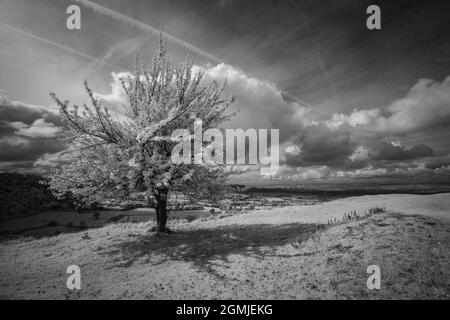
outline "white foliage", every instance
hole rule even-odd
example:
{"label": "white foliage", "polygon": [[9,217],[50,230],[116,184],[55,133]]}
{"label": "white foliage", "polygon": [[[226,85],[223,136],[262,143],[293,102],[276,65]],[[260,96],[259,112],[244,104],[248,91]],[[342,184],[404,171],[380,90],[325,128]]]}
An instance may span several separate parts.
{"label": "white foliage", "polygon": [[164,40],[153,58],[151,66],[147,68],[137,60],[134,75],[121,78],[123,89],[129,101],[124,107],[126,118],[112,117],[107,108],[102,105],[85,82],[85,87],[91,101],[92,106],[68,108],[68,101],[61,101],[53,93],[51,96],[59,106],[62,114],[70,130],[64,135],[70,149],[64,155],[66,162],[51,178],[51,185],[54,191],[61,195],[70,192],[75,196],[86,197],[101,192],[124,196],[133,191],[147,191],[156,198],[168,195],[169,190],[188,185],[190,190],[218,179],[222,173],[220,169],[188,164],[172,164],[171,159],[171,150],[180,139],[172,138],[171,134],[177,129],[185,129],[193,126],[193,115],[203,120],[203,130],[214,128],[233,115],[225,113],[232,100],[220,98],[224,89],[215,83],[204,83],[202,72],[192,72],[193,64],[189,62],[174,67],[168,62]]}

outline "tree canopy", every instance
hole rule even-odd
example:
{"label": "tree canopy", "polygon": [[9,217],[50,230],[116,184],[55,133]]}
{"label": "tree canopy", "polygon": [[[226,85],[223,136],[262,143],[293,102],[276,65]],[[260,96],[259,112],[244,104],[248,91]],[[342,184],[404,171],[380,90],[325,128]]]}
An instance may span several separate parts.
{"label": "tree canopy", "polygon": [[215,128],[232,116],[227,110],[231,102],[231,98],[222,98],[224,85],[205,81],[203,72],[193,68],[193,62],[189,61],[176,65],[170,63],[167,54],[165,39],[161,39],[159,49],[153,57],[151,65],[147,67],[137,58],[134,72],[121,79],[122,87],[127,99],[122,113],[113,113],[98,99],[86,81],[84,83],[91,105],[75,106],[70,107],[67,100],[62,101],[52,92],[51,97],[57,104],[68,127],[63,136],[69,148],[62,155],[65,163],[52,174],[50,184],[53,191],[60,196],[69,192],[76,197],[90,197],[102,194],[119,197],[126,197],[130,192],[145,191],[154,198],[157,210],[158,231],[165,231],[166,207],[169,191],[174,189],[191,192],[206,184],[223,183],[223,171],[221,167],[195,164],[176,164],[171,161],[171,151],[180,140],[172,138],[172,133],[177,129],[184,129],[192,127],[196,117],[203,121],[202,131]]}

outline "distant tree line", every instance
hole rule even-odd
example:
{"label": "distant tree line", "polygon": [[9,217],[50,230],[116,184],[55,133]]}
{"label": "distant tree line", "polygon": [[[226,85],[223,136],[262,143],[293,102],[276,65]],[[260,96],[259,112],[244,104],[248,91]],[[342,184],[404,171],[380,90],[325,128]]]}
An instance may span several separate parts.
{"label": "distant tree line", "polygon": [[56,209],[63,207],[69,207],[71,203],[66,203],[66,201],[57,201],[48,186],[47,179],[41,176],[32,174],[6,173],[0,173],[0,219],[5,219],[29,215],[36,213],[43,210]]}

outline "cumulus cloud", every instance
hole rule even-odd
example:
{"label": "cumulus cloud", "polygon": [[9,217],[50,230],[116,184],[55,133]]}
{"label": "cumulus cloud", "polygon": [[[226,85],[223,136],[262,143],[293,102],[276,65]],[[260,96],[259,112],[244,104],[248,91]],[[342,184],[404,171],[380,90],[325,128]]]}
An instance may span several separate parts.
{"label": "cumulus cloud", "polygon": [[[276,128],[280,129],[281,156],[282,164],[277,174],[270,179],[293,181],[347,177],[375,177],[387,175],[409,175],[424,172],[428,173],[447,172],[450,165],[449,157],[438,156],[428,142],[402,145],[403,138],[450,126],[450,75],[441,82],[425,79],[420,80],[401,98],[384,107],[355,110],[349,113],[336,113],[329,116],[317,114],[309,107],[285,100],[281,90],[275,84],[249,76],[239,69],[222,63],[215,66],[194,66],[194,72],[205,71],[205,81],[226,82],[225,95],[233,95],[234,101],[232,108],[240,110],[237,116],[224,126],[231,128]],[[61,129],[62,125],[60,117],[54,109],[12,101],[0,93],[0,148],[7,151],[0,158],[3,162],[35,160],[38,167],[46,167],[52,154],[62,150],[63,146],[54,139]],[[105,94],[95,93],[95,97],[112,110],[121,114],[127,101],[120,79],[132,75],[128,72],[112,73],[111,91]],[[259,168],[240,170],[240,179],[260,181]]]}
{"label": "cumulus cloud", "polygon": [[29,140],[22,137],[16,136],[5,136],[1,138],[0,139],[0,145],[6,146],[5,145],[9,146],[18,147],[25,147],[30,145],[30,141]]}
{"label": "cumulus cloud", "polygon": [[358,161],[365,161],[369,160],[369,152],[370,152],[366,147],[362,146],[359,146],[354,149],[353,153],[349,156],[349,160],[353,162]]}
{"label": "cumulus cloud", "polygon": [[0,154],[0,161],[5,161],[9,162],[14,161],[27,161],[36,160],[40,156],[46,153],[52,153],[60,151],[65,147],[61,143],[54,139],[44,138],[30,138],[24,139],[18,138],[14,136],[8,136],[0,139],[0,150],[3,150]]}
{"label": "cumulus cloud", "polygon": [[[405,96],[382,108],[355,110],[349,113],[336,113],[318,120],[306,124],[298,134],[290,139],[292,145],[286,151],[285,160],[286,166],[293,167],[326,166],[334,170],[329,176],[338,177],[367,177],[389,175],[411,175],[420,172],[432,174],[435,168],[442,168],[449,164],[445,160],[439,161],[433,148],[428,145],[431,141],[405,146],[401,144],[402,139],[412,136],[419,136],[426,132],[447,130],[450,126],[450,75],[441,82],[425,79],[421,79],[409,90]],[[421,160],[421,165],[417,165],[417,160]],[[295,147],[298,152],[291,152]]]}
{"label": "cumulus cloud", "polygon": [[399,134],[404,134],[410,132],[415,132],[440,127],[446,127],[450,126],[450,75],[441,82],[435,81],[428,79],[421,79],[412,87],[406,96],[390,105],[388,109],[392,114],[387,120],[387,125],[392,132]]}
{"label": "cumulus cloud", "polygon": [[62,122],[59,113],[54,109],[41,106],[32,105],[21,102],[11,100],[5,95],[1,93],[0,98],[0,170],[4,171],[13,169],[16,162],[17,168],[23,170],[31,168],[34,161],[44,154],[57,152],[64,149],[64,145],[55,138],[62,126]]}
{"label": "cumulus cloud", "polygon": [[[307,108],[302,106],[295,102],[289,102],[285,101],[282,92],[275,84],[252,77],[248,76],[242,71],[229,65],[221,64],[214,66],[194,66],[193,73],[203,71],[205,74],[204,81],[222,83],[226,81],[226,85],[224,95],[233,96],[234,100],[232,108],[239,111],[238,115],[225,125],[230,128],[249,128],[280,129],[280,141],[285,141],[300,130],[308,119],[307,114],[313,112]],[[113,82],[111,84],[111,92],[104,94],[96,93],[95,97],[112,110],[119,112],[123,112],[123,105],[127,103],[127,99],[121,83],[120,79],[132,75],[126,72],[112,73]]]}
{"label": "cumulus cloud", "polygon": [[285,152],[288,154],[295,156],[299,155],[301,153],[301,149],[296,145],[290,145],[285,148]]}
{"label": "cumulus cloud", "polygon": [[426,157],[430,157],[434,155],[433,149],[423,144],[416,145],[410,149],[391,143],[383,141],[378,141],[369,154],[371,159],[376,160],[404,160],[421,158]]}
{"label": "cumulus cloud", "polygon": [[49,123],[52,123],[56,126],[62,126],[62,122],[58,110],[47,107],[33,105],[17,101],[13,101],[9,99],[6,95],[0,93],[0,118],[1,122],[9,122],[20,121],[24,123],[29,125],[38,119],[43,119]]}
{"label": "cumulus cloud", "polygon": [[448,154],[448,155],[434,159],[432,159],[426,163],[426,168],[433,170],[443,169],[446,168],[450,168],[450,154]]}
{"label": "cumulus cloud", "polygon": [[226,87],[225,94],[233,95],[234,101],[232,108],[239,110],[238,114],[226,127],[241,128],[255,128],[280,129],[280,142],[285,141],[300,131],[304,125],[310,123],[310,117],[308,117],[313,111],[306,107],[300,105],[296,102],[287,102],[284,98],[281,90],[274,84],[270,82],[261,80],[247,75],[242,71],[229,65],[222,63],[213,67],[194,67],[205,72],[205,81],[215,81],[219,83],[226,81]]}
{"label": "cumulus cloud", "polygon": [[[297,179],[340,177],[366,177],[408,173],[408,167],[422,170],[413,162],[423,158],[423,170],[428,169],[427,164],[436,160],[435,151],[425,142],[413,145],[403,146],[400,142],[405,137],[450,126],[450,76],[441,82],[425,79],[420,80],[401,98],[384,107],[369,109],[356,109],[349,113],[336,113],[329,116],[319,115],[309,107],[286,101],[281,91],[275,84],[249,76],[239,69],[222,63],[215,66],[194,66],[194,72],[204,71],[205,81],[226,82],[225,94],[233,95],[234,99],[233,108],[239,110],[237,116],[224,126],[232,128],[280,128],[280,142],[283,147],[280,154],[283,164],[278,177]],[[130,76],[128,72],[112,74],[111,92],[106,94],[96,94],[96,97],[113,110],[120,111],[127,100],[119,78]],[[252,180],[253,170],[242,170],[241,176]]]}
{"label": "cumulus cloud", "polygon": [[334,166],[341,165],[346,161],[353,152],[356,146],[351,140],[349,132],[337,129],[333,130],[327,127],[325,124],[321,123],[321,124],[305,127],[294,140],[300,151],[298,154],[286,153],[286,164],[293,167],[300,166],[302,167],[314,165],[330,165]]}
{"label": "cumulus cloud", "polygon": [[395,101],[384,109],[377,108],[368,110],[355,110],[349,114],[333,114],[331,118],[325,122],[331,128],[337,128],[344,125],[369,132],[374,132],[385,135],[401,136],[437,128],[450,126],[450,75],[441,82],[428,79],[420,79],[408,92],[405,97]]}
{"label": "cumulus cloud", "polygon": [[52,123],[46,122],[45,119],[36,119],[30,126],[20,121],[10,122],[9,124],[11,128],[17,129],[15,132],[16,135],[35,138],[50,138],[55,137],[61,131],[61,127],[57,127]]}
{"label": "cumulus cloud", "polygon": [[117,72],[119,73],[112,72],[111,74],[113,81],[110,86],[111,86],[111,92],[104,94],[98,93],[94,93],[94,97],[100,101],[104,105],[109,109],[118,113],[124,113],[124,105],[128,102],[127,97],[122,85],[121,79],[125,79],[132,76],[132,74],[128,72]]}
{"label": "cumulus cloud", "polygon": [[[435,151],[430,147],[424,144],[419,144],[408,148],[394,141],[385,140],[382,136],[362,134],[349,130],[348,126],[345,126],[332,129],[324,123],[304,128],[299,135],[292,140],[294,144],[287,149],[284,157],[286,165],[293,167],[304,167],[324,165],[335,169],[350,170],[361,169],[376,165],[376,162],[381,162],[385,165],[390,162],[410,160],[433,157]],[[295,149],[298,152],[290,152]]]}

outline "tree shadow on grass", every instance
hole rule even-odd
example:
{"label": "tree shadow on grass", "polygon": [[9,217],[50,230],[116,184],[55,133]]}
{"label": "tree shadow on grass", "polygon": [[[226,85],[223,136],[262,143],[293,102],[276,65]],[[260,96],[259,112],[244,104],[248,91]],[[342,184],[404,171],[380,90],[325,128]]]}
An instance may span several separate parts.
{"label": "tree shadow on grass", "polygon": [[208,229],[186,230],[179,230],[172,234],[160,236],[152,233],[137,236],[131,239],[116,243],[113,247],[99,253],[109,255],[113,260],[114,267],[129,267],[138,260],[154,265],[160,264],[170,260],[192,262],[194,267],[205,271],[214,272],[214,265],[230,262],[229,256],[234,254],[254,257],[260,259],[268,255],[273,255],[277,247],[286,243],[300,236],[308,235],[317,225],[311,224],[260,225],[233,225]]}

